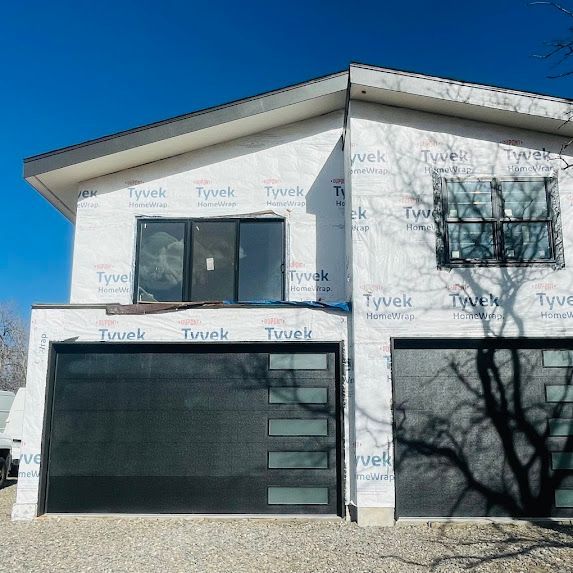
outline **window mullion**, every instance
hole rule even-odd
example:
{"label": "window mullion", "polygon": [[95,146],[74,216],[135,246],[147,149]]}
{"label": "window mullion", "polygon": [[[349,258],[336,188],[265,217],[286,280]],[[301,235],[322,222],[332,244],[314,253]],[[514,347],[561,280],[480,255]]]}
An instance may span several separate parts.
{"label": "window mullion", "polygon": [[192,272],[193,250],[192,232],[193,228],[193,220],[189,219],[186,222],[184,257],[185,262],[184,271],[184,293],[185,301],[192,301]]}
{"label": "window mullion", "polygon": [[238,218],[235,223],[236,224],[235,241],[236,241],[235,248],[235,254],[234,277],[234,300],[239,302],[239,276],[240,270],[239,266],[240,244],[240,230],[241,226]]}
{"label": "window mullion", "polygon": [[491,182],[492,190],[492,214],[494,219],[493,223],[494,229],[494,250],[495,258],[499,261],[505,260],[503,248],[503,220],[504,216],[501,183],[497,178],[493,178]]}

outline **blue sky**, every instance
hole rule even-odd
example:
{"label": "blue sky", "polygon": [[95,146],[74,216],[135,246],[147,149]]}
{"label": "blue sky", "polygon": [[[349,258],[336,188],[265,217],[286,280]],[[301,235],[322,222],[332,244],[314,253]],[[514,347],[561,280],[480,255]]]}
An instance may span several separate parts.
{"label": "blue sky", "polygon": [[[0,229],[0,302],[12,301],[26,318],[33,302],[68,302],[74,229],[71,224],[22,180],[22,158],[85,140],[313,78],[346,68],[353,61],[573,98],[573,77],[547,79],[553,71],[549,62],[532,57],[544,50],[543,42],[566,36],[573,21],[546,6],[528,6],[524,0],[480,0],[475,2],[412,0],[400,2],[356,0],[352,2],[307,0],[289,2],[235,1],[205,2],[165,0],[29,1],[3,3],[0,14],[0,112],[2,116],[0,147],[0,171],[4,212]],[[564,5],[573,7],[573,0],[563,0]]]}

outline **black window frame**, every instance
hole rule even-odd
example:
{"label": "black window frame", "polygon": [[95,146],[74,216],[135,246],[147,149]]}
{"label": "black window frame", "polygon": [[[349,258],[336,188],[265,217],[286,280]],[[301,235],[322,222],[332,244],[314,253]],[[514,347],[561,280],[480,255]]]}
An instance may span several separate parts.
{"label": "black window frame", "polygon": [[[436,226],[436,249],[438,268],[475,267],[521,267],[525,266],[550,267],[557,269],[564,268],[563,242],[557,181],[555,176],[544,177],[526,176],[505,176],[495,177],[491,176],[457,177],[443,177],[434,173],[434,219]],[[548,230],[548,235],[551,257],[544,259],[529,259],[507,258],[505,251],[504,225],[509,223],[546,223]],[[489,259],[463,258],[451,258],[448,225],[459,223],[474,223],[491,224],[493,228],[493,257]],[[448,183],[468,183],[477,181],[490,183],[492,212],[491,217],[450,217],[448,206]],[[503,184],[509,182],[539,182],[544,181],[545,194],[547,205],[547,217],[522,217],[506,216],[504,207]]]}
{"label": "black window frame", "polygon": [[236,238],[234,268],[234,293],[233,302],[243,302],[238,298],[239,284],[239,265],[240,231],[241,223],[266,223],[273,222],[281,224],[282,239],[281,244],[281,301],[286,301],[286,271],[286,230],[285,219],[280,217],[247,217],[185,218],[171,218],[137,217],[135,261],[132,299],[135,304],[153,304],[153,302],[139,300],[139,271],[141,240],[143,225],[149,223],[185,223],[184,240],[184,258],[182,278],[182,301],[159,301],[155,304],[165,304],[171,302],[200,302],[192,300],[191,295],[192,282],[191,278],[193,255],[193,248],[192,229],[193,223],[209,223],[216,222],[227,223],[231,222],[236,224]]}

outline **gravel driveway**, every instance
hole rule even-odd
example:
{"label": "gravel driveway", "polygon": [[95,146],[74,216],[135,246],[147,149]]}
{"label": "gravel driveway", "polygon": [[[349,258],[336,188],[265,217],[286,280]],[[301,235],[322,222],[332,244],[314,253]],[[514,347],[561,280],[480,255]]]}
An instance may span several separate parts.
{"label": "gravel driveway", "polygon": [[573,526],[550,529],[534,526],[487,525],[469,526],[406,526],[389,529],[360,527],[341,521],[297,520],[189,520],[174,518],[85,518],[41,518],[30,523],[10,523],[10,515],[16,489],[14,481],[0,492],[0,571],[99,572],[215,572],[219,573],[266,572],[377,572],[459,571],[524,572],[573,572]]}

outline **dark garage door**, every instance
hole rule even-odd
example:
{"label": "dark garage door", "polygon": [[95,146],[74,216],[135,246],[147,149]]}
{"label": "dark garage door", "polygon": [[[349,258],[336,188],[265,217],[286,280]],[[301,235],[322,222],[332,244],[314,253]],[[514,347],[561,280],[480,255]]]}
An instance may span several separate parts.
{"label": "dark garage door", "polygon": [[572,340],[413,340],[395,339],[393,346],[392,362],[394,391],[394,417],[397,517],[498,516],[527,517],[573,517],[573,389],[571,385],[573,360]]}
{"label": "dark garage door", "polygon": [[47,512],[208,513],[280,514],[285,513],[341,514],[339,467],[340,456],[337,381],[338,345],[305,344],[269,345],[199,345],[95,344],[55,344],[45,444],[45,508]]}

